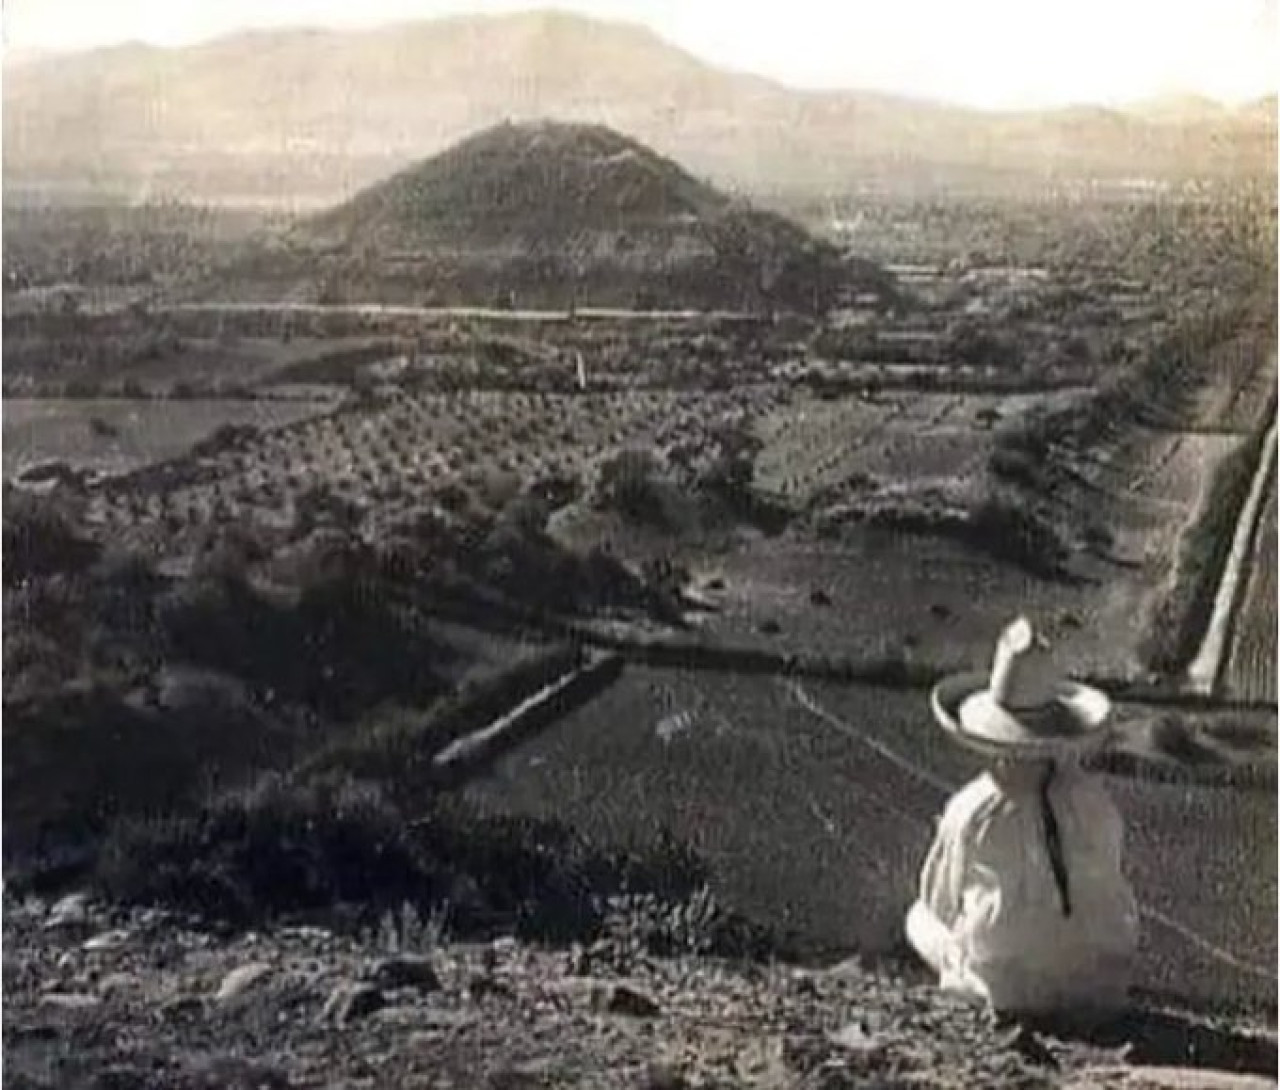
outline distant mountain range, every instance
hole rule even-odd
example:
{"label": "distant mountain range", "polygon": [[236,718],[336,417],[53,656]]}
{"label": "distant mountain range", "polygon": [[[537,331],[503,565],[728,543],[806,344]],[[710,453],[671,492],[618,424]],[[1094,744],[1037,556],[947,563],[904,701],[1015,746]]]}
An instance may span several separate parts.
{"label": "distant mountain range", "polygon": [[5,65],[3,92],[4,174],[8,194],[116,193],[124,197],[176,196],[221,202],[333,202],[475,131],[505,120],[545,118],[606,124],[642,141],[712,180],[757,194],[840,195],[868,186],[1036,185],[1055,178],[1156,179],[1263,177],[1275,173],[1276,105],[1274,97],[1234,110],[1195,98],[1160,99],[1122,110],[1087,107],[1035,112],[992,113],[874,93],[798,91],[756,76],[720,70],[667,43],[645,28],[560,13],[539,13],[460,17],[359,31],[296,30],[246,33],[176,50],[132,45]]}

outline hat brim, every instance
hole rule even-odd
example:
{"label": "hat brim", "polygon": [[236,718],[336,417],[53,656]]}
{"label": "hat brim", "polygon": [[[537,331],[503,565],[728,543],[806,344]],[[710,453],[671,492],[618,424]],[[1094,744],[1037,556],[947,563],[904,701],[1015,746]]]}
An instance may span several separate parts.
{"label": "hat brim", "polygon": [[1103,746],[1112,736],[1107,724],[1111,709],[1110,699],[1101,690],[1075,682],[1065,681],[1060,684],[1054,701],[1034,718],[1020,719],[1017,714],[992,700],[987,690],[989,678],[981,673],[963,673],[946,678],[935,687],[931,695],[932,710],[941,727],[961,744],[990,756],[1050,757],[1089,752]]}

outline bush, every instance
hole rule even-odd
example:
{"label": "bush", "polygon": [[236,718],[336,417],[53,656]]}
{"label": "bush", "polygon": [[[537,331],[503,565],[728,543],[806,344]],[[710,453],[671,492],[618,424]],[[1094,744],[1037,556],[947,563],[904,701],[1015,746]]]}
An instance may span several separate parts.
{"label": "bush", "polygon": [[345,905],[357,909],[368,923],[410,905],[418,915],[446,918],[452,937],[464,939],[510,932],[528,940],[562,943],[626,940],[643,952],[763,955],[771,949],[767,933],[717,905],[707,891],[705,870],[690,852],[665,835],[646,851],[606,852],[559,823],[523,816],[481,814],[459,797],[418,798],[419,817],[410,822],[380,787],[339,772],[316,778],[270,775],[251,787],[225,793],[191,813],[119,824],[100,851],[94,870],[96,887],[115,900],[168,906],[245,927],[295,912]]}
{"label": "bush", "polygon": [[362,557],[350,558],[355,568],[303,588],[297,603],[286,607],[266,600],[241,578],[216,576],[193,578],[164,598],[157,609],[164,649],[172,658],[226,672],[285,699],[303,702],[327,718],[348,719],[390,697],[422,701],[438,695],[442,684],[436,667],[446,652],[404,608],[391,580],[378,576],[375,558],[369,558],[367,572]]}
{"label": "bush", "polygon": [[160,904],[242,924],[278,913],[345,903],[396,903],[417,899],[430,890],[428,880],[407,837],[404,821],[374,785],[335,777],[303,783],[272,774],[251,787],[226,793],[193,814],[122,823],[106,840],[96,868],[97,884],[107,896],[123,901]]}
{"label": "bush", "polygon": [[967,522],[966,535],[974,544],[996,557],[1010,561],[1036,574],[1053,577],[1061,575],[1070,553],[1056,530],[1048,523],[1018,503],[997,497],[989,497],[974,508]]}
{"label": "bush", "polygon": [[596,506],[602,509],[615,511],[638,522],[659,526],[667,524],[666,500],[661,466],[655,455],[648,451],[631,449],[622,451],[601,465],[595,496]]}
{"label": "bush", "polygon": [[1033,489],[1040,485],[1042,468],[1035,458],[1025,452],[1015,449],[1003,448],[998,446],[990,456],[989,463],[991,471],[996,477],[1013,484]]}
{"label": "bush", "polygon": [[229,780],[288,756],[287,740],[271,721],[256,713],[235,691],[196,680],[182,694],[175,692],[165,708],[140,707],[103,688],[66,691],[24,707],[7,706],[4,724],[5,857],[39,870],[41,857],[51,842],[99,837],[117,821],[142,814],[168,812],[182,806],[210,780]]}
{"label": "bush", "polygon": [[98,556],[98,546],[80,536],[75,527],[71,513],[54,497],[31,496],[6,489],[4,497],[4,512],[1,550],[4,556],[3,579],[5,586],[14,586],[33,578],[57,573],[70,574],[81,572]]}

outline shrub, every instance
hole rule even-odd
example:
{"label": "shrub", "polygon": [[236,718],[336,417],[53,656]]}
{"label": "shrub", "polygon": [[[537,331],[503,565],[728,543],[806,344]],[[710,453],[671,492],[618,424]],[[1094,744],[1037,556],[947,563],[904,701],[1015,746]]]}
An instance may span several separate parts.
{"label": "shrub", "polygon": [[1010,483],[1032,489],[1036,488],[1040,485],[1042,468],[1033,456],[1020,450],[997,447],[990,456],[989,465],[992,473],[997,477]]}
{"label": "shrub", "polygon": [[599,509],[615,511],[638,522],[661,526],[667,523],[666,499],[661,466],[656,456],[649,451],[629,449],[620,452],[601,465],[595,493],[595,504]]}
{"label": "shrub", "polygon": [[400,607],[392,581],[376,573],[377,558],[358,556],[332,576],[304,587],[295,605],[284,606],[265,600],[239,577],[192,578],[161,600],[157,614],[164,647],[172,658],[221,670],[287,699],[303,702],[326,717],[345,720],[390,697],[425,701],[438,693],[442,684],[435,668],[444,652]]}
{"label": "shrub", "polygon": [[106,840],[95,871],[98,884],[107,895],[119,900],[162,904],[244,924],[271,914],[343,903],[398,902],[416,899],[428,890],[428,880],[407,837],[404,822],[376,786],[339,777],[321,778],[304,783],[280,775],[268,775],[251,787],[229,791],[191,814],[122,823]]}
{"label": "shrub", "polygon": [[57,498],[27,495],[6,488],[4,499],[4,512],[1,550],[4,556],[3,579],[5,586],[14,586],[31,578],[57,573],[71,574],[83,571],[98,555],[98,545],[80,536],[74,524],[72,513]]}
{"label": "shrub", "polygon": [[998,497],[989,497],[974,508],[968,520],[966,536],[975,544],[996,557],[1013,562],[1036,574],[1051,576],[1061,576],[1069,555],[1068,549],[1055,529],[1045,520],[1037,516],[1021,504]]}
{"label": "shrub", "polygon": [[412,822],[379,786],[336,772],[317,777],[269,775],[251,786],[227,792],[186,813],[120,823],[106,840],[93,868],[97,888],[115,900],[165,905],[246,926],[286,914],[341,905],[356,907],[369,923],[384,919],[389,911],[445,918],[454,938],[484,937],[505,932],[530,940],[558,943],[606,941],[657,954],[700,952],[762,957],[772,949],[768,933],[720,907],[707,890],[705,869],[690,851],[664,835],[646,849],[609,852],[559,823],[525,816],[481,814],[460,797],[418,797]]}

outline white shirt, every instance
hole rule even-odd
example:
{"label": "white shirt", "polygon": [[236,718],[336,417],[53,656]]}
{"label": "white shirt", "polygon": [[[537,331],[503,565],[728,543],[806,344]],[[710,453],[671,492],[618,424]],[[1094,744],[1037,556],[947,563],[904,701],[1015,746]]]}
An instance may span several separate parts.
{"label": "white shirt", "polygon": [[1066,880],[1064,890],[1055,875],[1047,839],[1041,789],[1043,766],[1027,765],[978,776],[949,800],[922,870],[919,897],[908,919],[908,937],[940,975],[942,987],[980,997],[999,1009],[1032,1012],[1123,1005],[1138,935],[1138,906],[1122,871],[1123,826],[1116,808],[1097,782],[1070,765],[1056,768],[1048,790]]}

